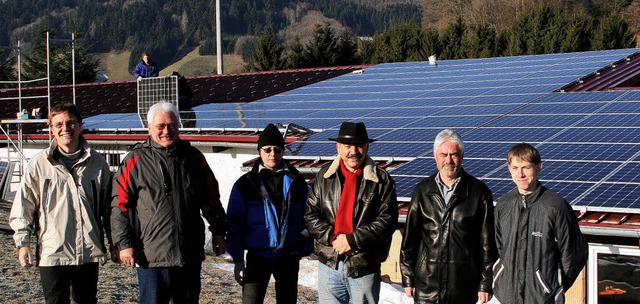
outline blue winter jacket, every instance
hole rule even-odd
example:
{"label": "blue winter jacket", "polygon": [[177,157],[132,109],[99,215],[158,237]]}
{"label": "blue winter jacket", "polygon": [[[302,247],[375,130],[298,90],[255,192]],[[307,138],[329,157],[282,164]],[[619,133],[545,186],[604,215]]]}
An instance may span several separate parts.
{"label": "blue winter jacket", "polygon": [[260,165],[259,160],[252,170],[239,178],[233,186],[227,209],[227,220],[228,224],[227,239],[227,250],[232,257],[234,262],[244,261],[244,250],[265,257],[274,257],[290,255],[306,256],[310,254],[313,248],[313,240],[308,234],[304,225],[304,214],[308,192],[308,186],[304,178],[298,171],[283,160],[284,166],[288,171],[283,177],[283,192],[284,196],[283,217],[281,221],[274,204],[270,201],[265,182],[259,173]]}
{"label": "blue winter jacket", "polygon": [[149,60],[149,64],[145,64],[145,63],[142,59],[137,65],[134,70],[134,76],[136,79],[139,77],[145,78],[150,77],[155,77],[159,76],[159,70],[156,64],[156,63],[151,60]]}

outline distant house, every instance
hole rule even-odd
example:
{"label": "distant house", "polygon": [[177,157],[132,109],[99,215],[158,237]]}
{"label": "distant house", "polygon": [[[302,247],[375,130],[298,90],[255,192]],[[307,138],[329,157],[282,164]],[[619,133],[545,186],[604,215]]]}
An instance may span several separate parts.
{"label": "distant house", "polygon": [[[182,130],[182,137],[191,140],[204,154],[219,180],[223,202],[227,200],[232,183],[253,164],[257,156],[256,143],[260,130],[269,123],[276,123],[286,135],[287,149],[285,156],[309,178],[335,156],[335,144],[327,139],[336,136],[341,122],[348,120],[365,122],[371,137],[378,139],[370,148],[370,154],[379,165],[387,168],[396,182],[398,198],[404,211],[414,188],[419,180],[435,172],[432,151],[433,138],[442,128],[455,128],[465,139],[464,169],[486,182],[497,198],[514,188],[506,168],[506,151],[516,142],[530,142],[541,151],[545,165],[540,177],[546,185],[569,200],[590,243],[590,255],[584,278],[577,282],[570,295],[576,303],[605,303],[640,298],[640,117],[640,54],[637,49],[462,60],[440,60],[436,66],[425,62],[392,63],[375,65],[196,77],[188,79],[194,90],[194,111],[197,117],[196,127]],[[146,130],[142,128],[137,114],[135,81],[77,85],[77,103],[85,116],[86,138],[116,166],[130,145],[146,138]],[[26,158],[49,143],[44,125],[34,126],[25,124],[22,139],[14,133],[9,134],[12,141],[21,140]],[[69,99],[70,86],[52,87],[52,98],[58,102]],[[17,107],[11,103],[0,106],[0,112],[11,118]],[[18,152],[9,148],[0,150],[0,157],[5,158]],[[0,90],[0,98],[17,95],[15,90]],[[393,264],[397,258],[397,247],[389,260]],[[7,143],[7,135],[0,135],[0,140]],[[30,107],[42,101],[29,101]]]}

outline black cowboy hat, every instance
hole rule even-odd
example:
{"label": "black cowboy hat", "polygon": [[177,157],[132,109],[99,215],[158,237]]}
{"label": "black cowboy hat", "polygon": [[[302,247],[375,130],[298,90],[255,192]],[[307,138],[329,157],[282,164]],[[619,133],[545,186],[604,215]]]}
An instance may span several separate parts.
{"label": "black cowboy hat", "polygon": [[338,136],[337,138],[328,138],[330,140],[345,144],[359,144],[370,143],[376,141],[376,139],[369,139],[366,129],[365,124],[361,122],[356,123],[350,122],[343,122],[341,125]]}

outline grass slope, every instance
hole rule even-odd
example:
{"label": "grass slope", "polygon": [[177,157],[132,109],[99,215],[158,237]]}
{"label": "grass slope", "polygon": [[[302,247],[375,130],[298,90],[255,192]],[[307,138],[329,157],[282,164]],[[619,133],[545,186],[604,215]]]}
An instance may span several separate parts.
{"label": "grass slope", "polygon": [[[173,71],[177,71],[181,74],[187,76],[192,76],[213,74],[217,74],[216,60],[216,56],[211,55],[203,56],[199,56],[197,48],[183,57],[178,61],[166,67],[159,72],[160,76],[170,75]],[[133,76],[130,72],[127,67],[129,60],[130,52],[112,52],[108,53],[95,54],[95,56],[101,60],[103,72],[109,77],[109,81],[115,81],[132,80]],[[244,62],[239,55],[228,54],[223,56],[223,72],[226,74],[242,72],[243,70]]]}

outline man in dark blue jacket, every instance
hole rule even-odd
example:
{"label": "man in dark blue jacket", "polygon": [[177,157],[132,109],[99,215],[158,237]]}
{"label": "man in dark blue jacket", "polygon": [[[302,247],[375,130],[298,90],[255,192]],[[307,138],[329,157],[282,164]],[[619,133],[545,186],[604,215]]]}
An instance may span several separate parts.
{"label": "man in dark blue jacket", "polygon": [[159,77],[159,71],[158,67],[154,61],[152,61],[148,53],[143,53],[140,61],[137,65],[134,70],[134,76],[138,81],[142,78],[155,77]]}
{"label": "man in dark blue jacket", "polygon": [[[274,276],[277,303],[295,303],[297,299],[297,288],[299,264],[301,257],[311,254],[313,243],[304,226],[303,218],[308,192],[308,186],[303,176],[292,166],[283,160],[284,148],[284,139],[276,126],[270,123],[260,135],[258,145],[260,157],[251,171],[240,177],[233,186],[227,210],[228,229],[227,240],[227,247],[235,265],[234,270],[236,281],[243,286],[243,303],[263,303],[270,277]],[[247,252],[245,265],[244,251]]]}

